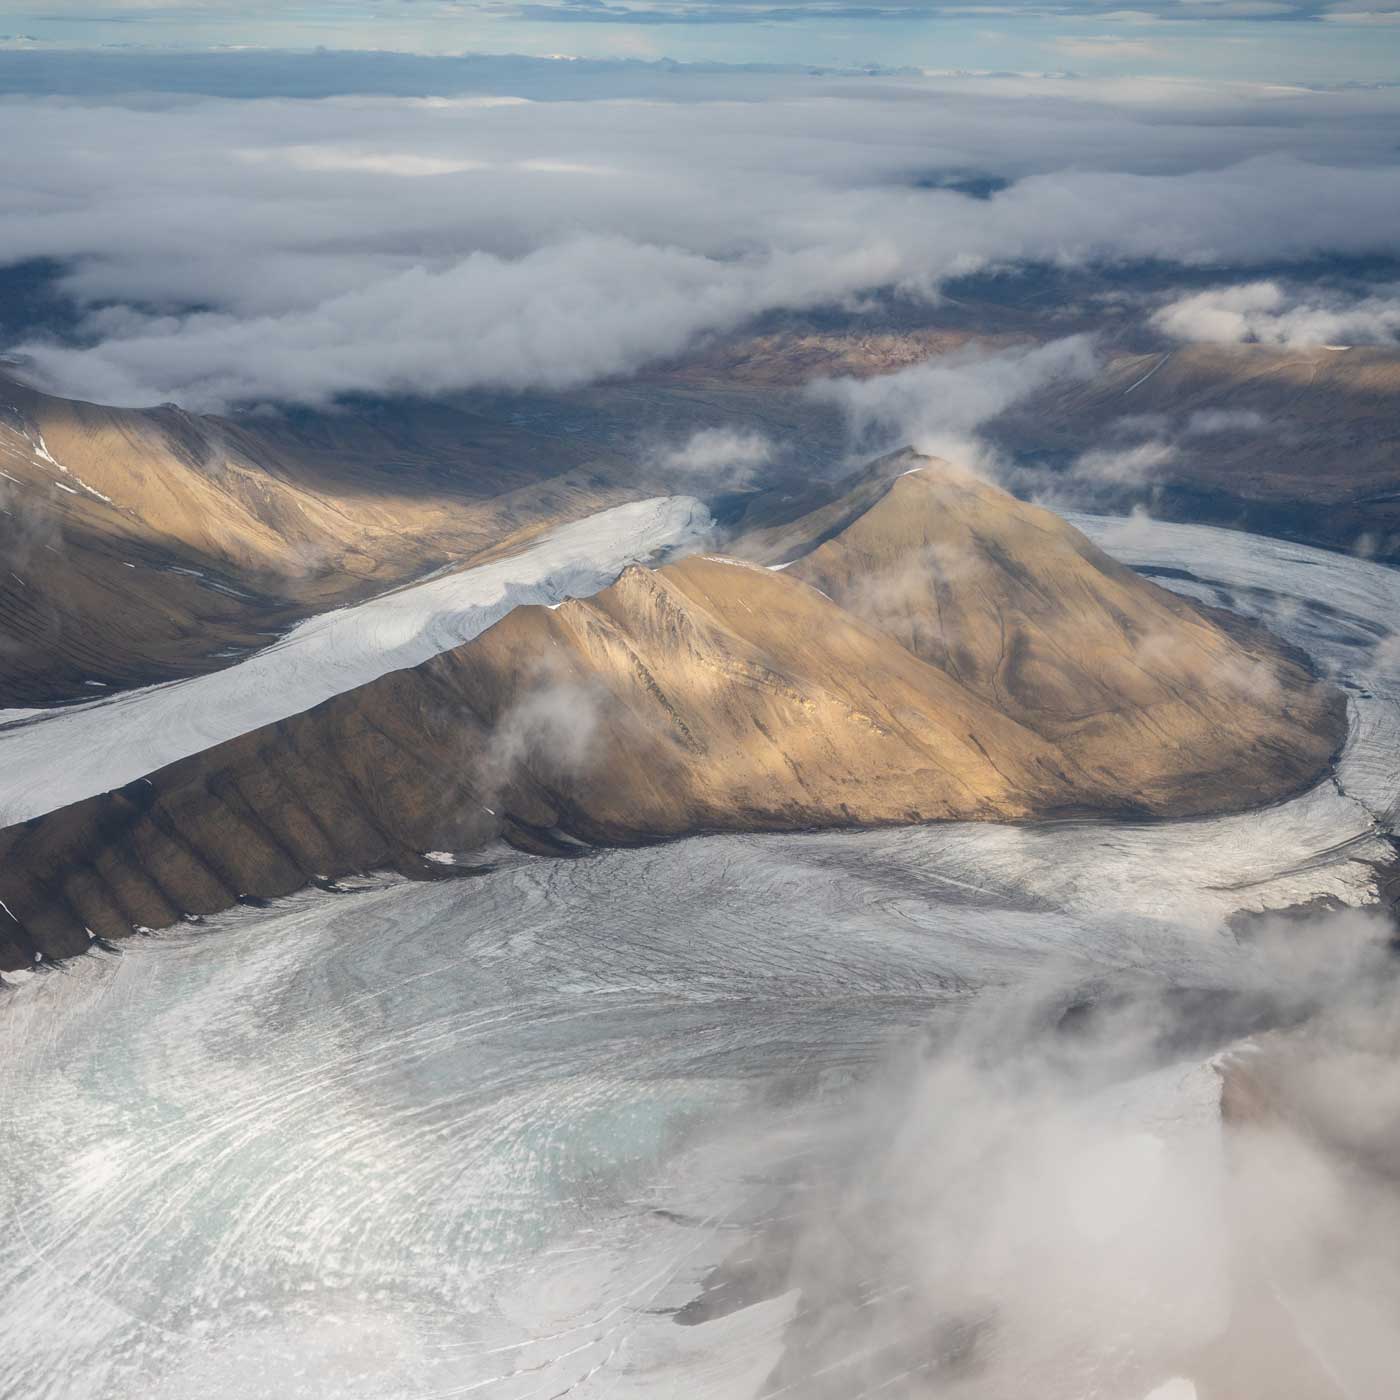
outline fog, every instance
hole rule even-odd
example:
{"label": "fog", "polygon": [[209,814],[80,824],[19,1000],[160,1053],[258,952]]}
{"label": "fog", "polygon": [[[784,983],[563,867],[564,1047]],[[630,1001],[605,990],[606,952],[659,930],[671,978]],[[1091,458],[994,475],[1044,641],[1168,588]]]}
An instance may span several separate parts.
{"label": "fog", "polygon": [[[819,1186],[792,1254],[792,1280],[815,1306],[830,1309],[829,1327],[787,1364],[798,1395],[857,1395],[887,1385],[897,1394],[919,1394],[915,1376],[949,1397],[1144,1397],[1162,1384],[1233,1396],[1326,1395],[1381,1396],[1400,1350],[1386,1318],[1400,1302],[1400,1254],[1391,1224],[1400,1205],[1393,1178],[1397,971],[1388,919],[1350,912],[1254,924],[1221,983],[1192,987],[1174,979],[1061,976],[1048,969],[1009,995],[980,997],[961,1014],[945,1016],[920,1046],[902,1052],[831,1133],[844,1144],[845,1167]],[[878,1279],[877,1297],[852,1308],[855,1279]]]}

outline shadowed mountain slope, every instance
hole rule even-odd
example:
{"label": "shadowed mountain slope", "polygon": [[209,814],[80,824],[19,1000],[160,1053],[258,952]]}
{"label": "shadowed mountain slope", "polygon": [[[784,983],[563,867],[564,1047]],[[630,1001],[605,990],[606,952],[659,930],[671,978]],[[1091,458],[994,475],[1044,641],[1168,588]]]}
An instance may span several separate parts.
{"label": "shadowed mountain slope", "polygon": [[[1109,561],[1066,525],[962,474],[918,458],[922,465],[786,571],[701,555],[654,571],[634,566],[593,599],[519,608],[468,644],[151,774],[148,778],[0,833],[0,967],[82,951],[91,934],[113,937],[380,865],[423,876],[444,869],[423,852],[470,853],[498,835],[526,850],[562,854],[586,844],[627,844],[709,831],[763,830],[953,819],[1020,819],[1071,812],[1161,817],[1239,808],[1282,797],[1321,777],[1345,730],[1342,699],[1260,636],[1240,644],[1195,609]],[[1251,671],[1252,687],[1236,687],[1230,667]],[[926,579],[924,598],[905,576]]]}
{"label": "shadowed mountain slope", "polygon": [[[1092,381],[1056,385],[1008,411],[988,431],[1019,462],[1041,464],[1015,473],[1017,492],[1050,495],[1057,504],[1118,512],[1144,500],[1160,518],[1220,524],[1360,552],[1392,562],[1400,559],[1400,434],[1394,409],[1400,392],[1400,350],[1393,346],[1283,347],[1253,344],[1191,344],[1166,352],[1115,356]],[[1156,449],[1135,466],[1130,453],[1142,443]],[[1098,454],[1087,470],[1079,463],[1084,454]]]}

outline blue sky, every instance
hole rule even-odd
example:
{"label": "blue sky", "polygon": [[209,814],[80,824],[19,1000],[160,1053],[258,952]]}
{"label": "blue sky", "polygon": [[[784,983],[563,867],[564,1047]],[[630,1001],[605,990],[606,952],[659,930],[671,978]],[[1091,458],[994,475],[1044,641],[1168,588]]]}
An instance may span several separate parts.
{"label": "blue sky", "polygon": [[438,53],[483,52],[831,65],[882,64],[944,69],[1080,72],[1091,75],[1172,74],[1257,81],[1322,83],[1400,80],[1400,0],[1059,0],[1055,3],[933,3],[929,0],[832,0],[459,0],[315,0],[311,3],[106,3],[100,0],[20,0],[0,6],[0,39],[9,47],[326,47]]}

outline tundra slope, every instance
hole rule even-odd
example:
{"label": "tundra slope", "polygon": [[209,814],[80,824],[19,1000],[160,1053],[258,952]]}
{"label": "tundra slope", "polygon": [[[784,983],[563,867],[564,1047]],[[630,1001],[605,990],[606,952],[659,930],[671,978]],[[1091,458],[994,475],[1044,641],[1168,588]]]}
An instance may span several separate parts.
{"label": "tundra slope", "polygon": [[299,712],[393,670],[410,667],[468,640],[521,603],[556,603],[566,596],[592,593],[612,582],[626,565],[694,547],[709,537],[713,523],[707,510],[694,498],[669,496],[619,505],[558,527],[506,557],[444,573],[358,604],[315,615],[269,646],[218,671],[94,700],[87,704],[16,713],[0,711],[0,826],[12,825],[129,782],[177,760]]}
{"label": "tundra slope", "polygon": [[[443,869],[423,852],[473,852],[498,836],[525,850],[562,855],[587,844],[627,845],[703,832],[805,829],[963,819],[1002,820],[1071,813],[1167,818],[1239,809],[1287,797],[1321,778],[1346,734],[1343,698],[1262,632],[1233,629],[1120,567],[1065,523],[948,466],[912,456],[882,466],[904,470],[842,528],[797,525],[795,535],[831,534],[789,570],[703,555],[655,570],[633,567],[593,599],[518,608],[473,641],[100,795],[0,833],[0,967],[81,952],[92,936],[118,937],[381,865],[424,876]],[[924,571],[947,567],[925,593],[888,589],[888,569]],[[797,576],[803,570],[838,589],[835,600]]]}

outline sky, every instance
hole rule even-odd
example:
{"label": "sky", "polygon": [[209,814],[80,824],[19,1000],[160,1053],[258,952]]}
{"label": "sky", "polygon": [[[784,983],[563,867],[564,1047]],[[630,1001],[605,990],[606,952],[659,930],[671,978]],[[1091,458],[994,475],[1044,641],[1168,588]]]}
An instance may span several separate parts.
{"label": "sky", "polygon": [[956,0],[311,0],[307,3],[152,0],[9,0],[0,6],[0,43],[13,47],[216,48],[220,47],[372,49],[429,54],[465,52],[843,66],[874,64],[981,71],[1072,72],[1094,75],[1173,74],[1288,83],[1386,82],[1400,79],[1400,0],[1014,0],[1010,3],[960,3]]}

